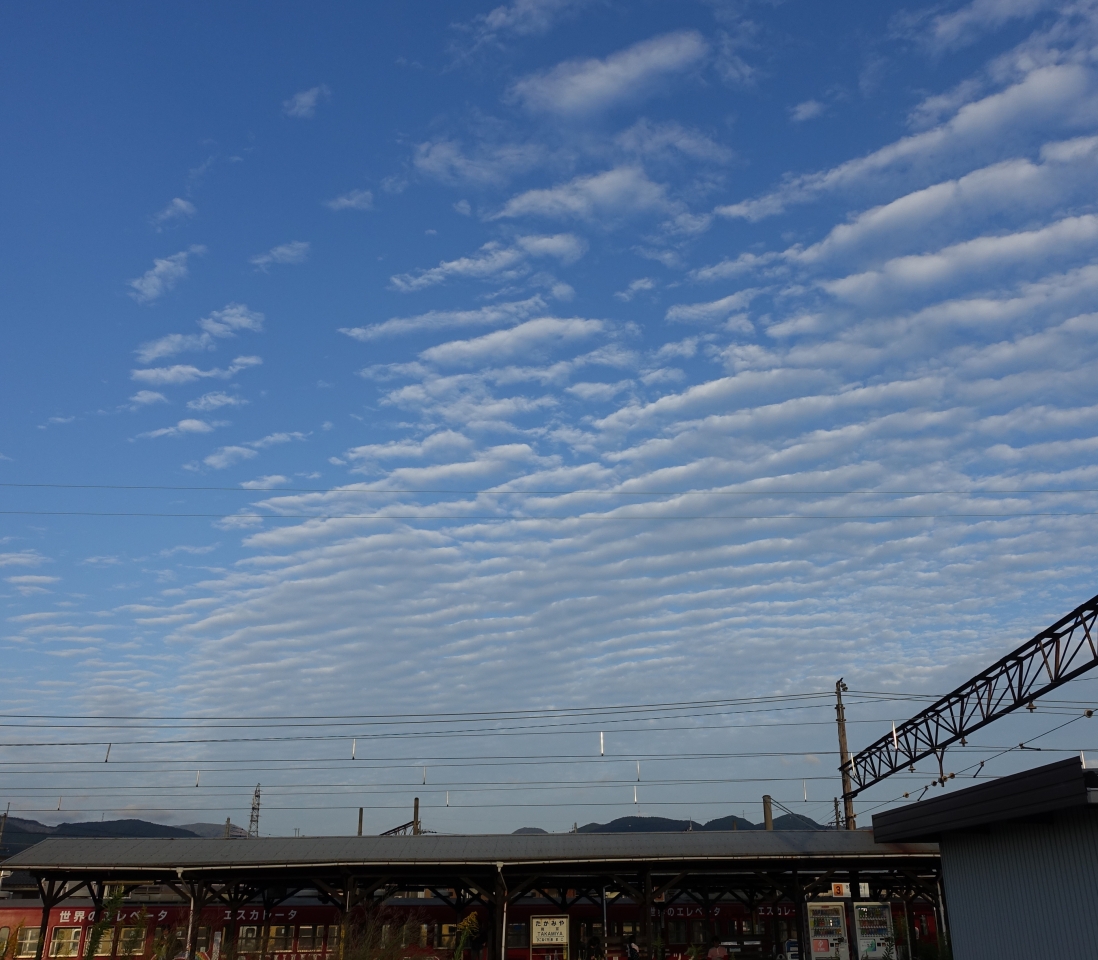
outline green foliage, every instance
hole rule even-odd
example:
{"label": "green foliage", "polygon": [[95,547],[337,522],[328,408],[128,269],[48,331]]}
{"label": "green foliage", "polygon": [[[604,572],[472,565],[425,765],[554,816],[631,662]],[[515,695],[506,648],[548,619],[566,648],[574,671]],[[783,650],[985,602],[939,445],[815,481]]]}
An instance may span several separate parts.
{"label": "green foliage", "polygon": [[152,960],[171,960],[185,950],[185,943],[179,927],[166,928],[154,941],[152,952]]}
{"label": "green foliage", "polygon": [[473,911],[457,924],[457,931],[453,951],[453,960],[462,960],[465,951],[469,943],[474,940],[479,932],[479,919],[477,913]]}
{"label": "green foliage", "polygon": [[[109,893],[104,899],[102,908],[99,912],[96,921],[89,930],[85,946],[84,956],[85,960],[93,960],[98,951],[104,935],[110,930],[113,937],[113,928],[116,916],[125,896],[124,887],[119,886],[111,888]],[[3,960],[10,960],[6,956]]]}
{"label": "green foliage", "polygon": [[13,960],[17,951],[19,939],[26,925],[21,920],[16,927],[10,931],[7,941],[4,946],[2,954],[0,954],[0,960]]}

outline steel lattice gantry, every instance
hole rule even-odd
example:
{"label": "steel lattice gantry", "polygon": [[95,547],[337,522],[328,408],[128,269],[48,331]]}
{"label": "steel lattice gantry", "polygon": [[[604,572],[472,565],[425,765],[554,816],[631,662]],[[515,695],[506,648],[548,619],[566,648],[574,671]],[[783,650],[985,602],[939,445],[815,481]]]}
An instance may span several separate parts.
{"label": "steel lattice gantry", "polygon": [[1097,595],[919,714],[879,739],[852,758],[847,769],[852,782],[851,797],[891,775],[930,756],[937,757],[941,774],[944,751],[947,747],[995,720],[1035,700],[1098,665],[1098,639],[1095,635],[1095,622],[1098,617],[1098,600]]}

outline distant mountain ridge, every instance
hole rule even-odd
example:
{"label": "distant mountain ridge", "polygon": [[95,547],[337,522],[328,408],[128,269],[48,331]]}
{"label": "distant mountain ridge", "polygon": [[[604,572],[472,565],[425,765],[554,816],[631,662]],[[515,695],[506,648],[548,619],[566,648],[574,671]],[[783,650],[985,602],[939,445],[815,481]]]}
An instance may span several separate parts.
{"label": "distant mountain ridge", "polygon": [[[54,826],[23,818],[9,816],[0,845],[0,861],[14,855],[48,837],[137,838],[219,838],[224,836],[225,824],[197,823],[175,826],[159,824],[137,819],[64,823]],[[763,830],[764,826],[736,816],[728,816],[703,823],[659,817],[625,816],[606,823],[589,823],[577,828],[578,833],[633,833],[750,830]],[[828,828],[804,817],[787,814],[774,819],[774,830],[823,830]],[[546,834],[542,828],[528,826],[517,829],[514,834]],[[230,837],[247,837],[247,831],[231,823]]]}
{"label": "distant mountain ridge", "polygon": [[[150,838],[191,838],[224,836],[225,824],[211,824],[197,823],[178,827],[154,823],[138,819],[127,819],[67,823],[51,826],[32,820],[9,816],[0,845],[0,859],[8,858],[48,837]],[[231,824],[231,836],[246,837],[246,830]]]}
{"label": "distant mountain ridge", "polygon": [[[764,824],[756,824],[741,817],[729,816],[709,821],[703,824],[692,820],[679,820],[660,817],[626,816],[603,824],[591,822],[577,828],[579,833],[662,832],[717,831],[746,830],[764,830]],[[790,814],[786,814],[773,820],[774,830],[823,830],[828,828],[808,818]]]}
{"label": "distant mountain ridge", "polygon": [[[629,833],[725,831],[740,830],[745,831],[764,830],[765,826],[733,815],[712,820],[703,824],[692,820],[680,820],[661,817],[631,816],[622,817],[604,824],[592,822],[576,828],[571,832],[586,833]],[[786,814],[773,820],[774,830],[826,830],[831,828],[800,815]],[[527,826],[514,831],[514,835],[546,834],[550,832],[540,828]]]}

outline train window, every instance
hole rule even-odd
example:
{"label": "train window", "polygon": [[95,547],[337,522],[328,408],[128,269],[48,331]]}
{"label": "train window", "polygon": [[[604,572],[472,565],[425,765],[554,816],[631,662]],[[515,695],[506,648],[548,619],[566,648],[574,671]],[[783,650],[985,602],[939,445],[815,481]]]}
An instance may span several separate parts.
{"label": "train window", "polygon": [[208,952],[210,940],[210,927],[198,927],[197,934],[196,950],[200,952]]}
{"label": "train window", "polygon": [[285,952],[293,950],[293,928],[290,926],[275,926],[271,928],[271,949],[275,952]]}
{"label": "train window", "polygon": [[111,955],[114,951],[115,928],[111,928],[103,931],[98,943],[95,947],[94,952],[94,956],[98,957]]}
{"label": "train window", "polygon": [[441,934],[439,946],[444,949],[453,949],[455,945],[455,939],[457,928],[457,924],[445,923],[441,925]]}
{"label": "train window", "polygon": [[53,930],[49,953],[50,957],[58,957],[65,958],[78,956],[81,928],[77,927],[58,927]]}
{"label": "train window", "polygon": [[126,956],[136,956],[144,953],[146,934],[146,928],[142,926],[121,927],[119,935],[119,954]]}
{"label": "train window", "polygon": [[621,933],[622,937],[626,939],[634,938],[638,925],[631,921],[623,921],[620,923]]}
{"label": "train window", "polygon": [[513,922],[507,924],[507,948],[524,948],[528,946],[528,930],[526,922]]}
{"label": "train window", "polygon": [[39,928],[24,927],[18,931],[18,937],[15,957],[19,958],[36,957],[40,932]]}
{"label": "train window", "polygon": [[337,925],[329,925],[327,929],[327,951],[331,953],[338,950],[340,939],[340,927]]}
{"label": "train window", "polygon": [[305,952],[316,950],[315,944],[314,927],[310,925],[308,926],[300,926],[298,929],[298,950]]}
{"label": "train window", "polygon": [[668,922],[668,942],[674,944],[683,944],[687,943],[686,925],[685,921],[676,920]]}
{"label": "train window", "polygon": [[705,921],[699,920],[694,920],[690,922],[690,942],[693,944],[704,944],[708,940]]}
{"label": "train window", "polygon": [[159,926],[155,928],[153,939],[152,951],[154,955],[162,957],[176,952],[174,948],[181,945],[171,928],[167,926]]}
{"label": "train window", "polygon": [[257,952],[259,948],[258,927],[254,926],[242,926],[239,931],[238,938],[238,950],[244,953],[253,952]]}
{"label": "train window", "polygon": [[0,957],[6,956],[8,939],[10,934],[10,927],[0,927]]}

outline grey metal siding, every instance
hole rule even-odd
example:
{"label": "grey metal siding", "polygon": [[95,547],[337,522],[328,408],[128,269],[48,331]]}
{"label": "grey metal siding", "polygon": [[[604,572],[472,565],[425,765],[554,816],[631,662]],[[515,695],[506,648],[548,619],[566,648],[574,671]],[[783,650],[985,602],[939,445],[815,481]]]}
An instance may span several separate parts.
{"label": "grey metal siding", "polygon": [[1075,960],[1098,960],[1098,813],[1086,809],[1059,815],[1049,823],[1013,824],[993,827],[987,832],[946,833],[940,840],[945,895],[955,960],[1031,960],[1035,958],[1071,958]]}

